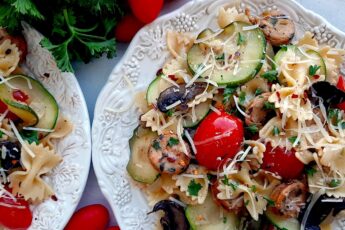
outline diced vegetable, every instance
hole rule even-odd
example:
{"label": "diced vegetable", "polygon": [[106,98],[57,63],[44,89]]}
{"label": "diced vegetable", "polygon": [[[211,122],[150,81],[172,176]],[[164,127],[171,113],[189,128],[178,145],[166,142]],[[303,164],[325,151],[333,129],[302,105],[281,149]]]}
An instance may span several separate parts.
{"label": "diced vegetable", "polygon": [[300,228],[300,224],[298,220],[294,218],[286,218],[282,216],[278,215],[274,213],[270,210],[267,210],[265,214],[269,221],[276,227],[280,230],[299,230]]}

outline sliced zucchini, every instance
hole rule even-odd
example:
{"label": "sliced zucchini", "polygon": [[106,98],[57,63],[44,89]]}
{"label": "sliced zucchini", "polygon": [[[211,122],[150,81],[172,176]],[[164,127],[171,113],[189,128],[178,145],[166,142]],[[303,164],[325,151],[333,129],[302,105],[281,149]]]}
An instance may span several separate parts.
{"label": "sliced zucchini", "polygon": [[9,99],[4,99],[3,102],[8,106],[8,110],[10,111],[20,118],[25,123],[22,125],[27,126],[33,126],[37,124],[39,119],[38,118],[37,114],[28,106],[17,102],[8,100]]}
{"label": "sliced zucchini", "polygon": [[157,139],[157,134],[148,129],[144,129],[139,126],[139,127],[134,130],[132,138],[129,140],[130,152],[130,158],[126,169],[130,176],[136,181],[147,184],[151,184],[158,178],[160,174],[152,165],[148,157],[148,152],[152,142],[156,137]]}
{"label": "sliced zucchini", "polygon": [[189,110],[185,117],[183,121],[183,126],[186,128],[190,128],[195,126],[201,122],[207,115],[210,109],[210,106],[212,102],[212,100],[206,100],[208,101],[199,104],[195,106],[195,119],[193,122],[193,113],[192,109]]}
{"label": "sliced zucchini", "polygon": [[146,94],[146,98],[148,105],[156,104],[158,98],[160,94],[159,87],[159,83],[161,79],[161,75],[158,75],[150,84],[147,90]]}
{"label": "sliced zucchini", "polygon": [[[9,84],[18,89],[24,93],[29,97],[28,102],[29,100],[28,106],[34,111],[38,118],[38,122],[33,127],[44,129],[54,129],[55,127],[59,112],[59,108],[57,103],[55,99],[44,87],[40,82],[30,77],[23,75],[16,75],[10,77],[7,79]],[[11,88],[5,84],[0,84],[0,99],[6,103],[6,101],[15,101],[12,94],[14,89]],[[17,112],[11,110],[15,108],[13,104],[9,106],[9,110],[14,113]],[[42,133],[43,136],[48,134],[46,133]]]}
{"label": "sliced zucchini", "polygon": [[[229,230],[238,229],[239,225],[239,219],[234,213],[230,213],[224,210],[215,203],[210,192],[209,193],[203,204],[193,205],[188,205],[185,212],[187,218],[189,222],[190,226],[192,230],[223,230],[227,229]],[[221,212],[223,212],[223,217],[221,217]]]}
{"label": "sliced zucchini", "polygon": [[[274,68],[277,69],[281,65],[284,58],[288,58],[289,56],[298,57],[299,57],[301,61],[308,60],[310,60],[310,65],[317,65],[321,67],[317,73],[321,75],[325,75],[327,79],[327,72],[326,65],[323,59],[320,54],[316,51],[312,50],[307,50],[305,55],[296,45],[289,45],[285,47],[279,50],[275,56],[274,60],[275,62]],[[308,56],[306,56],[307,53]]]}
{"label": "sliced zucchini", "polygon": [[[227,44],[222,52],[226,51],[229,57],[231,54],[237,62],[235,62],[226,69],[211,68],[203,72],[201,68],[205,68],[204,64],[211,52],[209,48],[203,43],[194,44],[187,54],[187,60],[190,71],[194,74],[201,71],[201,77],[207,77],[221,85],[231,85],[236,86],[246,82],[254,77],[262,67],[265,58],[266,42],[265,37],[259,28],[248,30],[243,30],[243,28],[251,25],[243,22],[234,22],[223,29],[225,30],[220,34],[213,38]],[[215,60],[211,60],[206,66],[210,65],[213,66],[212,63],[217,62],[223,57],[223,63],[224,61],[224,56],[218,54],[214,56]],[[197,38],[202,38],[208,36],[212,31],[208,29],[202,32]]]}
{"label": "sliced zucchini", "polygon": [[295,218],[286,218],[282,216],[278,215],[274,213],[270,210],[267,210],[265,214],[268,220],[276,227],[281,230],[298,230],[300,229],[300,225],[299,221]]}

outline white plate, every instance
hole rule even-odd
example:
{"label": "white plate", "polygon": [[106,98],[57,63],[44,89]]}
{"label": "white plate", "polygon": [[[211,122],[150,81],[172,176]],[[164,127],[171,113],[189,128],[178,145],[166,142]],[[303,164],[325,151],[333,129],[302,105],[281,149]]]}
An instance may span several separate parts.
{"label": "white plate", "polygon": [[[93,165],[101,189],[111,205],[119,224],[123,230],[134,229],[151,229],[158,218],[154,215],[147,215],[150,209],[143,194],[128,176],[125,169],[129,156],[128,140],[132,135],[133,129],[137,126],[139,113],[132,104],[131,90],[135,92],[145,89],[154,77],[157,70],[161,68],[163,64],[169,56],[166,46],[165,35],[168,30],[197,33],[208,27],[217,28],[216,15],[220,6],[234,4],[227,0],[196,0],[188,3],[176,11],[158,19],[141,30],[133,40],[125,55],[112,72],[107,83],[98,98],[96,105],[92,130],[93,150]],[[324,19],[291,0],[243,0],[240,7],[248,6],[255,16],[265,10],[279,9],[288,14],[294,21],[297,27],[295,38],[300,38],[306,30],[313,32],[320,43],[326,43],[334,47],[345,48],[345,34],[331,25]],[[115,113],[110,111],[106,108],[116,109],[124,108],[124,112]],[[130,85],[134,86],[132,90]]]}
{"label": "white plate", "polygon": [[41,81],[44,86],[51,92],[57,101],[61,112],[71,120],[74,125],[74,130],[69,135],[55,143],[57,153],[62,155],[63,161],[48,175],[44,178],[53,188],[56,194],[57,202],[50,199],[37,206],[32,206],[33,210],[33,221],[30,229],[35,230],[58,230],[63,229],[73,213],[82,195],[87,179],[90,166],[91,154],[91,141],[89,116],[83,94],[73,73],[61,73],[50,53],[39,45],[42,35],[23,22],[24,29],[23,33],[28,44],[28,52],[26,64],[23,70],[30,75]]}

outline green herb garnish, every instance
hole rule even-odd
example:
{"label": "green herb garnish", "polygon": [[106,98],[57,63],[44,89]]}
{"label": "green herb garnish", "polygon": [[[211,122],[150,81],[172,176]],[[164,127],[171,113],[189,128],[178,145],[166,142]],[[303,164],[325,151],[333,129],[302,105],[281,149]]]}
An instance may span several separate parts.
{"label": "green herb garnish", "polygon": [[251,133],[254,134],[258,133],[259,130],[256,124],[252,124],[250,125],[246,127],[245,126],[245,130],[246,130]]}
{"label": "green herb garnish", "polygon": [[265,102],[264,103],[264,109],[268,110],[272,110],[270,109],[274,110],[275,108],[275,107],[274,103],[272,103],[267,101]]}
{"label": "green herb garnish", "polygon": [[179,144],[179,140],[177,138],[171,137],[170,137],[168,141],[168,144],[166,144],[170,147],[172,147]]}
{"label": "green herb garnish", "polygon": [[157,150],[161,149],[160,144],[158,140],[154,140],[152,144],[152,147],[156,150]]}
{"label": "green herb garnish", "polygon": [[256,187],[257,186],[253,185],[251,187],[252,192],[256,192]]}
{"label": "green herb garnish", "polygon": [[250,201],[248,200],[245,201],[245,206],[248,206]]}
{"label": "green herb garnish", "polygon": [[216,60],[220,61],[224,61],[225,55],[223,52],[222,55],[218,56],[215,57]]}
{"label": "green herb garnish", "polygon": [[223,180],[222,178],[222,183],[225,185],[230,186],[235,192],[236,190],[238,186],[239,185],[235,182],[229,181],[229,179],[225,176]]}
{"label": "green herb garnish", "polygon": [[171,117],[172,115],[173,117],[174,111],[175,110],[171,109],[166,112],[167,116]]}
{"label": "green herb garnish", "polygon": [[275,206],[275,202],[267,197],[264,196],[263,198],[268,202],[268,206]]}
{"label": "green herb garnish", "polygon": [[230,99],[236,91],[237,87],[230,86],[226,86],[225,90],[224,88],[223,98],[223,102],[224,104],[228,102],[229,102]]}
{"label": "green herb garnish", "polygon": [[338,187],[340,185],[341,181],[340,180],[332,179],[329,184],[330,187],[335,188],[333,187]]}
{"label": "green herb garnish", "polygon": [[273,82],[277,81],[278,71],[276,70],[270,70],[266,72],[261,75],[261,77],[265,78],[268,82]]}
{"label": "green herb garnish", "polygon": [[280,47],[282,51],[287,51],[288,47],[288,45],[281,45]]}
{"label": "green herb garnish", "polygon": [[255,95],[256,96],[261,95],[263,92],[263,90],[259,88],[257,90],[256,88]]}
{"label": "green herb garnish", "polygon": [[202,186],[200,183],[196,183],[194,179],[192,179],[189,184],[188,187],[188,191],[189,195],[194,196],[198,196],[199,191],[201,190]]}
{"label": "green herb garnish", "polygon": [[237,45],[241,45],[245,43],[246,39],[244,35],[241,35],[243,34],[239,32],[238,34]]}
{"label": "green herb garnish", "polygon": [[314,167],[309,167],[308,165],[305,169],[305,173],[309,176],[313,176],[317,171]]}
{"label": "green herb garnish", "polygon": [[246,99],[246,93],[243,91],[241,91],[238,98],[239,99],[239,103],[241,104],[245,104],[244,103]]}
{"label": "green herb garnish", "polygon": [[314,76],[316,73],[321,67],[317,65],[310,65],[309,68],[309,76]]}
{"label": "green herb garnish", "polygon": [[[297,138],[297,136],[291,136],[293,137],[289,137],[288,139],[290,142],[290,143],[294,144],[296,142]],[[298,144],[298,143],[297,142],[297,144]]]}
{"label": "green herb garnish", "polygon": [[34,143],[38,144],[39,142],[38,133],[37,131],[29,130],[22,130],[20,133],[20,134],[24,141],[27,141],[29,144]]}
{"label": "green herb garnish", "polygon": [[274,136],[278,136],[280,133],[280,131],[278,127],[276,126],[275,125],[272,131],[272,132]]}
{"label": "green herb garnish", "polygon": [[2,138],[4,133],[1,131],[0,132],[0,138]]}

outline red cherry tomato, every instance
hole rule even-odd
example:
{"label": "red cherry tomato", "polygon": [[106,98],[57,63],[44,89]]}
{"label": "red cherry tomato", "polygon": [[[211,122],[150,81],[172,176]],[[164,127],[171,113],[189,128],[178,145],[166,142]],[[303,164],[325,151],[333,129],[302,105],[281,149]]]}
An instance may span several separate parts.
{"label": "red cherry tomato", "polygon": [[14,90],[12,93],[13,98],[18,101],[22,102],[26,102],[29,98],[29,96],[22,91],[20,90]]}
{"label": "red cherry tomato", "polygon": [[99,230],[106,229],[107,226],[109,221],[109,213],[107,209],[102,205],[98,204],[93,204],[95,205],[90,205],[82,208],[75,212],[68,223],[64,229],[65,230],[80,230],[78,229],[85,230]]}
{"label": "red cherry tomato", "polygon": [[118,41],[123,42],[130,42],[135,35],[144,25],[143,23],[133,16],[134,15],[129,14],[129,15],[124,16],[120,22],[118,24],[115,30],[115,36]]}
{"label": "red cherry tomato", "polygon": [[141,21],[146,24],[151,22],[158,17],[159,14],[162,8],[164,0],[129,0],[129,4],[132,11],[135,16]]}
{"label": "red cherry tomato", "polygon": [[344,77],[340,75],[338,79],[337,86],[337,88],[343,91],[345,91],[345,81]]}
{"label": "red cherry tomato", "polygon": [[194,138],[194,143],[197,151],[196,158],[200,165],[202,165],[212,170],[217,170],[223,161],[225,159],[234,157],[234,156],[238,151],[242,142],[243,142],[244,132],[242,121],[238,118],[227,113],[223,111],[219,115],[214,112],[210,113],[201,123],[197,129]]}
{"label": "red cherry tomato", "polygon": [[120,227],[118,226],[110,226],[112,227],[108,227],[107,230],[120,230]]}
{"label": "red cherry tomato", "polygon": [[32,213],[29,207],[29,206],[28,202],[21,198],[17,198],[17,201],[14,201],[14,200],[10,198],[6,198],[2,197],[1,199],[0,197],[0,202],[9,205],[8,207],[3,205],[2,203],[0,206],[0,225],[2,225],[7,228],[12,229],[26,229],[31,225],[32,219]]}
{"label": "red cherry tomato", "polygon": [[304,164],[296,158],[294,150],[287,150],[287,152],[285,148],[278,147],[274,148],[273,149],[270,143],[266,144],[266,150],[264,154],[262,168],[266,170],[271,172],[276,173],[282,177],[284,179],[294,179],[299,177],[302,173],[304,168]]}

